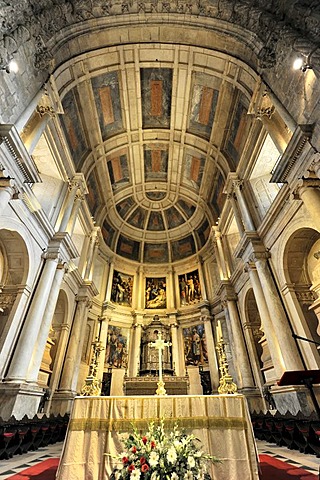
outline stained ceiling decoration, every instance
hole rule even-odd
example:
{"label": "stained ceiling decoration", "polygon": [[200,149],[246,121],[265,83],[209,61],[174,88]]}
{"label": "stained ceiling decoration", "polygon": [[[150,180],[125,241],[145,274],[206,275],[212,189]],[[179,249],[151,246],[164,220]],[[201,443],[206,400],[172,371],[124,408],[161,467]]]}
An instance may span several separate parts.
{"label": "stained ceiling decoration", "polygon": [[106,246],[117,254],[129,260],[150,264],[157,264],[182,261],[202,251],[208,243],[211,227],[216,224],[225,203],[224,185],[229,172],[236,169],[244,149],[249,153],[255,147],[248,144],[248,136],[256,124],[248,110],[256,79],[249,69],[231,57],[213,51],[174,45],[149,45],[137,44],[116,47],[91,53],[90,70],[84,72],[84,63],[79,59],[84,76],[79,75],[77,60],[68,73],[71,80],[78,73],[71,87],[61,89],[64,112],[60,119],[75,168],[86,176],[89,193],[87,201],[92,215],[101,229]]}

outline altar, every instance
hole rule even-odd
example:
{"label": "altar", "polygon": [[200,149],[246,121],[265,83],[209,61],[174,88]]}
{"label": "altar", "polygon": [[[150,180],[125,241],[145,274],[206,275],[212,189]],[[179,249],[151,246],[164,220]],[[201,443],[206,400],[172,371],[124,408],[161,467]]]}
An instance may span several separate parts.
{"label": "altar", "polygon": [[220,458],[223,463],[212,466],[211,476],[212,480],[237,480],[241,478],[248,480],[258,480],[257,454],[249,415],[245,398],[241,395],[193,396],[180,396],[112,397],[76,397],[74,403],[63,450],[57,474],[57,480],[108,480],[113,467],[113,459],[108,454],[116,454],[122,452],[121,435],[132,430],[132,424],[143,432],[152,420],[163,419],[169,428],[176,421],[181,428],[186,428],[189,433],[193,432],[202,442],[202,450]]}

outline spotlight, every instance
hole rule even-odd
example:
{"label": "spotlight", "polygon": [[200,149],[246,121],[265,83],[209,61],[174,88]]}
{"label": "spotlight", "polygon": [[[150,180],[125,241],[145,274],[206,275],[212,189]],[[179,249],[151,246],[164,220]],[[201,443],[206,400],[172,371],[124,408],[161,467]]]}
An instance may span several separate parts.
{"label": "spotlight", "polygon": [[11,60],[8,64],[0,67],[1,70],[5,70],[8,73],[17,73],[19,69],[17,62],[13,60]]}
{"label": "spotlight", "polygon": [[312,69],[312,67],[309,62],[307,57],[306,62],[302,57],[298,57],[294,60],[293,65],[293,69],[296,70],[302,70],[300,71],[305,72],[309,69]]}

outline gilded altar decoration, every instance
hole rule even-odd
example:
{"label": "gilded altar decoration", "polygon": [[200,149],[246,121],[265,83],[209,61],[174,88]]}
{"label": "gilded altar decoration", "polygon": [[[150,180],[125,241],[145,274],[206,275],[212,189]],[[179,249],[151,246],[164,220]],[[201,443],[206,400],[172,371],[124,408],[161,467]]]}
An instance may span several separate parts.
{"label": "gilded altar decoration", "polygon": [[225,352],[225,345],[222,337],[221,336],[217,344],[218,358],[220,374],[220,378],[218,390],[218,394],[233,394],[237,393],[237,385],[233,381],[232,377],[229,372],[229,368]]}
{"label": "gilded altar decoration", "polygon": [[93,354],[89,369],[89,373],[81,390],[81,395],[86,396],[99,396],[101,393],[101,382],[97,377],[97,373],[99,365],[99,357],[101,352],[104,348],[98,338],[92,343],[93,349]]}
{"label": "gilded altar decoration", "polygon": [[200,441],[192,434],[189,435],[180,429],[176,423],[169,433],[165,431],[163,421],[158,425],[152,422],[149,426],[148,430],[145,434],[141,435],[135,426],[133,430],[124,441],[125,448],[123,452],[115,457],[117,461],[117,465],[112,474],[109,480],[151,480],[162,479],[175,480],[184,479],[189,480],[196,478],[202,480],[210,479],[208,472],[208,466],[212,463],[217,463],[221,461],[216,457],[205,453],[201,450]]}

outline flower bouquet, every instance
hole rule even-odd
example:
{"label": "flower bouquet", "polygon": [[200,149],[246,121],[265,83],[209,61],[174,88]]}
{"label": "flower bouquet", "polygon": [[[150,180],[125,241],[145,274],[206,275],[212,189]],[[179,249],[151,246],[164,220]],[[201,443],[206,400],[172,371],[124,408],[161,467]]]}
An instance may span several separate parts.
{"label": "flower bouquet", "polygon": [[162,420],[160,425],[150,424],[148,430],[144,435],[140,435],[137,429],[133,426],[133,431],[124,441],[125,447],[125,451],[115,457],[118,463],[109,480],[191,480],[195,479],[206,480],[211,478],[207,471],[208,464],[220,462],[219,458],[206,454],[200,450],[200,441],[192,434],[188,435],[180,430],[175,423],[173,430],[166,434],[164,428],[164,423]]}

